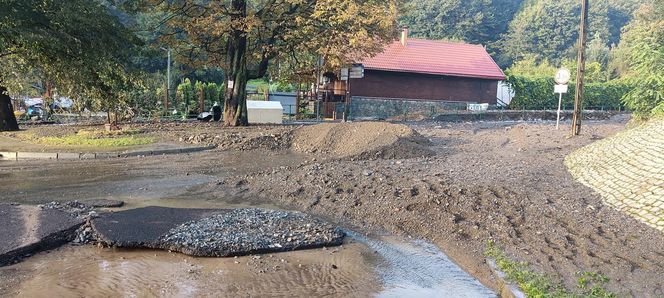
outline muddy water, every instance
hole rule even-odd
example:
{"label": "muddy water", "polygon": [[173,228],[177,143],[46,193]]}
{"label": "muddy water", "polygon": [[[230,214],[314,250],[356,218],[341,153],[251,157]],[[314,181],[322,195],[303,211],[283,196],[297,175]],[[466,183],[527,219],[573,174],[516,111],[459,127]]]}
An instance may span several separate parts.
{"label": "muddy water", "polygon": [[365,244],[379,255],[380,259],[376,265],[376,271],[382,281],[384,288],[377,296],[381,297],[492,297],[496,295],[455,264],[435,246],[424,241],[404,241],[396,237],[385,236],[377,238],[368,238],[352,233],[351,237]]}
{"label": "muddy water", "polygon": [[291,296],[305,297],[332,295],[366,297],[381,290],[381,285],[372,273],[372,263],[368,261],[371,251],[359,243],[350,243],[339,249],[315,250],[261,256],[260,259],[249,257],[218,259],[208,258],[193,258],[173,253],[150,251],[122,251],[90,247],[66,247],[50,253],[37,256],[16,266],[28,276],[20,284],[17,295],[23,297],[150,297],[154,296],[178,297],[223,296],[229,297],[266,296],[278,297]]}
{"label": "muddy water", "polygon": [[[261,256],[224,259],[192,258],[179,254],[157,251],[132,251],[97,248],[91,246],[75,247],[69,246],[30,258],[22,263],[0,269],[0,296],[41,297],[189,297],[213,296],[240,297],[318,297],[323,296],[346,297],[495,297],[495,295],[458,267],[433,245],[423,242],[413,242],[393,237],[367,238],[351,232],[348,242],[339,248],[292,252]],[[303,159],[298,156],[266,156],[258,158],[226,153],[211,153],[196,155],[197,163],[186,157],[154,158],[84,162],[0,163],[0,171],[2,200],[28,203],[97,198],[124,199],[127,209],[149,206],[196,208],[279,207],[259,202],[249,202],[207,194],[205,185],[227,176],[266,169],[266,163],[273,167],[295,164]]]}
{"label": "muddy water", "polygon": [[[56,201],[96,199],[113,199],[138,202],[166,198],[191,198],[192,190],[208,183],[214,182],[229,176],[240,175],[301,163],[307,157],[297,154],[263,155],[253,152],[221,152],[214,151],[193,155],[156,156],[144,158],[125,158],[102,160],[60,161],[0,161],[0,191],[3,195],[0,200],[31,204]],[[196,193],[196,199],[205,198],[206,194]]]}
{"label": "muddy water", "polygon": [[22,297],[197,297],[205,296],[242,297],[319,297],[323,296],[350,297],[496,297],[493,293],[452,263],[433,245],[419,241],[403,241],[395,237],[368,238],[351,232],[348,241],[342,247],[234,258],[193,258],[180,254],[147,250],[122,250],[87,246],[77,247],[69,246],[33,257],[22,263],[10,267],[0,268],[0,279],[7,279],[11,276],[20,276],[14,285],[0,294]]}

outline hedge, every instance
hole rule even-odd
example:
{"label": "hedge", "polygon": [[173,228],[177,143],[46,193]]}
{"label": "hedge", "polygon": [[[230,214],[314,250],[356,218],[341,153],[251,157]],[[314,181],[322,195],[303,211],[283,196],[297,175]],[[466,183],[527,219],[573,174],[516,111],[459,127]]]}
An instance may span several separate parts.
{"label": "hedge", "polygon": [[[508,75],[507,82],[515,93],[515,96],[508,107],[512,109],[537,110],[544,110],[557,109],[558,103],[558,95],[554,93],[554,87],[555,83],[553,78],[524,77],[520,76]],[[624,110],[622,99],[632,88],[630,84],[624,81],[617,80],[601,83],[591,83],[585,85],[583,108],[587,109],[610,110]],[[563,94],[563,108],[568,109],[573,108],[575,92],[575,82],[570,82],[568,94]]]}
{"label": "hedge", "polygon": [[[198,113],[208,111],[214,103],[223,104],[224,87],[215,83],[206,83],[198,81],[192,83],[188,78],[178,85],[176,95],[177,103],[177,107],[180,113],[193,112]],[[201,94],[204,98],[204,104],[205,106],[203,111],[199,111],[199,104]]]}

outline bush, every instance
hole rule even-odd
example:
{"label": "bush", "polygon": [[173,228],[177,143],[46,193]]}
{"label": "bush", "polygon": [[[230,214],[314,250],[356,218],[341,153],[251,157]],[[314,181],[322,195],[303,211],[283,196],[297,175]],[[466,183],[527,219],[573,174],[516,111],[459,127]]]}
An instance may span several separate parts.
{"label": "bush", "polygon": [[626,49],[629,63],[629,80],[636,87],[625,95],[623,99],[626,106],[633,110],[638,118],[646,119],[652,116],[661,116],[664,112],[664,2],[656,1],[647,5],[643,5],[635,15],[635,19],[627,26],[623,34],[623,41],[621,45]]}
{"label": "bush", "polygon": [[[177,87],[178,111],[182,113],[189,112],[198,112],[209,111],[214,104],[217,103],[223,107],[224,87],[225,86],[214,83],[206,83],[198,81],[192,84],[191,79],[186,79]],[[204,102],[203,111],[199,111],[200,96],[202,93]]]}
{"label": "bush", "polygon": [[195,90],[195,85],[191,83],[191,81],[187,78],[182,83],[178,85],[177,90],[176,96],[177,100],[177,106],[178,112],[183,113],[189,113],[189,111],[195,111],[197,107],[197,98]]}
{"label": "bush", "polygon": [[[557,109],[558,103],[558,95],[554,93],[554,87],[555,83],[553,78],[515,76],[508,74],[507,82],[515,93],[515,95],[510,105],[510,109],[538,110]],[[588,109],[615,110],[621,110],[624,108],[621,100],[626,94],[632,90],[631,85],[625,81],[617,80],[601,83],[591,83],[585,85],[583,108]],[[573,108],[575,92],[574,87],[575,82],[570,82],[569,87],[569,92],[563,95],[563,108]]]}

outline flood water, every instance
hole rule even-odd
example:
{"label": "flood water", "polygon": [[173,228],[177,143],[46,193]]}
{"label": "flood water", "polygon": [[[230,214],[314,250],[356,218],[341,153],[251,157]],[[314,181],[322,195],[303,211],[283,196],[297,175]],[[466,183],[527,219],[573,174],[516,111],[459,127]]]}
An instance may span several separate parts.
{"label": "flood water", "polygon": [[[367,237],[350,231],[343,247],[234,258],[195,258],[176,253],[147,250],[124,250],[83,246],[67,246],[31,257],[19,264],[0,268],[0,285],[0,296],[39,297],[306,297],[493,297],[497,296],[452,262],[434,245],[421,241],[413,241],[391,236]],[[299,157],[268,156],[260,158],[214,153],[197,157],[225,161],[213,169],[205,165],[205,160],[190,165],[191,157],[154,158],[128,161],[122,159],[91,163],[86,162],[0,163],[0,192],[10,201],[28,204],[97,198],[121,199],[127,202],[125,209],[152,206],[191,208],[229,208],[248,207],[279,208],[259,202],[246,202],[205,194],[205,185],[229,175],[262,169],[266,163],[276,166],[292,164],[301,161]]]}
{"label": "flood water", "polygon": [[368,238],[355,233],[349,233],[349,240],[341,247],[232,258],[195,258],[176,253],[147,250],[125,250],[87,246],[68,246],[49,252],[40,254],[16,265],[0,268],[0,278],[6,278],[8,274],[19,274],[23,276],[17,286],[8,292],[19,297],[257,297],[443,297],[495,297],[496,295],[458,267],[433,245],[420,241],[407,241],[394,237]]}

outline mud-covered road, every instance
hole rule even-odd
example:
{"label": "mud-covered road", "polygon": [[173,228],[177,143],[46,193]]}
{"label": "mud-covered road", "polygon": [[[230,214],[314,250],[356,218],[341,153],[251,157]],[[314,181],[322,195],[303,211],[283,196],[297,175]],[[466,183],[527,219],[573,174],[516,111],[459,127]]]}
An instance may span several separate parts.
{"label": "mud-covered road", "polygon": [[231,144],[215,151],[197,154],[94,161],[0,163],[0,193],[14,201],[29,203],[76,199],[109,198],[125,200],[130,208],[162,201],[193,207],[213,204],[267,206],[298,210],[320,216],[345,227],[369,233],[387,233],[424,239],[436,245],[458,264],[491,288],[497,285],[482,255],[489,240],[493,241],[512,258],[530,263],[531,268],[560,280],[570,289],[576,288],[579,272],[595,272],[609,277],[607,289],[621,296],[661,296],[664,286],[664,234],[605,206],[598,195],[573,179],[563,164],[564,157],[575,149],[625,129],[625,118],[602,122],[586,122],[581,137],[566,139],[567,129],[556,131],[555,124],[502,122],[450,124],[442,123],[417,123],[408,125],[429,141],[428,150],[435,152],[434,156],[414,157],[399,151],[410,146],[396,148],[384,159],[380,152],[371,151],[378,159],[372,160],[365,154],[355,158],[338,159],[329,152],[292,152],[284,145],[291,141],[290,128],[263,128],[227,129],[212,126],[192,132],[189,126],[162,129],[167,137],[184,142],[218,140],[222,144]]}

